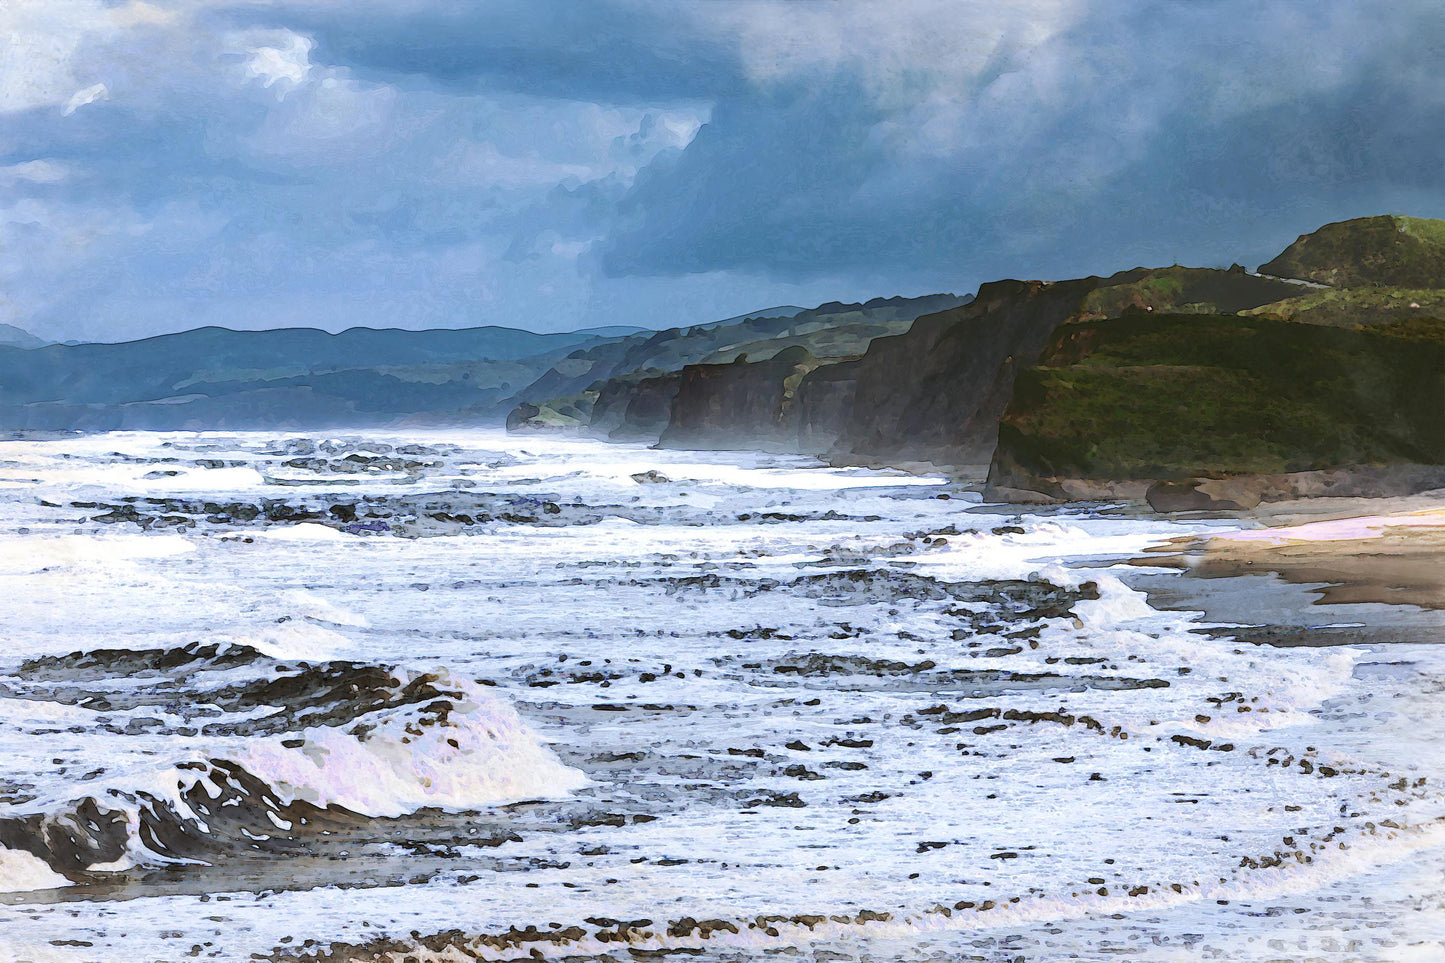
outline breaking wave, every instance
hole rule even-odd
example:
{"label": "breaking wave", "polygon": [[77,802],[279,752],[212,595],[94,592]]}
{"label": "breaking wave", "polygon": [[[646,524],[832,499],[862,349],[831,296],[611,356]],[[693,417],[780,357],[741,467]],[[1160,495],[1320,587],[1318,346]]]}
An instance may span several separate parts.
{"label": "breaking wave", "polygon": [[[461,811],[525,800],[561,797],[587,783],[584,774],[565,765],[530,729],[511,706],[480,685],[442,671],[419,673],[347,663],[294,666],[278,675],[205,691],[208,707],[223,706],[240,717],[202,728],[192,754],[159,767],[125,766],[108,775],[106,788],[34,812],[0,815],[0,856],[6,890],[44,888],[137,867],[210,861],[220,856],[285,851],[324,829],[372,818],[397,817],[426,808]],[[264,658],[246,647],[195,646],[158,653],[99,651],[29,663],[34,678],[59,674],[83,681],[88,672],[167,667],[179,678]],[[244,711],[292,704],[298,710],[255,716]],[[146,697],[175,699],[173,687]]]}

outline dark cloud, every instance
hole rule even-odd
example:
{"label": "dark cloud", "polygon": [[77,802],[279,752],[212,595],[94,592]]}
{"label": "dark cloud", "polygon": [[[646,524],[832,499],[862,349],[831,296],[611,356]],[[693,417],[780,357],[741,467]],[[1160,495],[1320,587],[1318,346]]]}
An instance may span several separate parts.
{"label": "dark cloud", "polygon": [[361,75],[387,79],[411,78],[467,89],[489,89],[576,100],[658,103],[744,94],[746,85],[731,43],[693,28],[684,4],[658,3],[645,4],[600,0],[579,3],[544,0],[491,0],[481,3],[397,4],[362,1],[354,4],[240,4],[221,8],[212,15],[222,22],[285,27],[314,35],[320,60],[349,66]]}
{"label": "dark cloud", "polygon": [[[1445,47],[1445,16],[1422,4],[1396,22],[1331,18],[1331,4],[1283,19],[1244,4],[1212,3],[1182,15],[1180,5],[1144,5],[1117,16],[1091,16],[1032,52],[1000,52],[997,69],[975,86],[952,86],[948,76],[929,78],[883,116],[857,78],[866,62],[797,77],[787,95],[721,104],[682,158],[643,173],[620,208],[626,215],[610,238],[604,263],[610,273],[680,273],[721,268],[778,271],[789,277],[887,264],[977,280],[1008,273],[1058,275],[1170,258],[1209,262],[1271,255],[1279,241],[1331,219],[1403,208],[1427,215],[1445,215],[1445,95],[1429,65]],[[941,91],[947,99],[929,109],[959,126],[957,141],[930,152],[910,152],[906,129],[890,151],[879,150],[877,133]],[[1069,79],[1061,89],[1046,86],[1058,71]]]}
{"label": "dark cloud", "polygon": [[1445,87],[1438,82],[1445,13],[1435,0],[1403,0],[1382,11],[1347,0],[1265,5],[1239,0],[1156,2],[901,0],[887,4],[754,0],[728,2],[327,0],[113,6],[94,0],[49,0],[43,5],[0,7],[0,33],[21,37],[0,69],[0,319],[59,337],[127,337],[202,323],[431,326],[502,322],[552,330],[596,323],[690,324],[767,305],[963,289],[1000,276],[1062,277],[1147,263],[1258,263],[1321,222],[1386,211],[1445,216]]}

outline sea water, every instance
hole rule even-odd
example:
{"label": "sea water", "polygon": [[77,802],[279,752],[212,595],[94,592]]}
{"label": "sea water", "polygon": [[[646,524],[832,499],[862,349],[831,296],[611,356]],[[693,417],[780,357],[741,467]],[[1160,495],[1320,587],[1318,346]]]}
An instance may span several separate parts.
{"label": "sea water", "polygon": [[856,960],[1439,960],[1445,952],[1444,661],[1432,645],[1272,648],[1183,612],[1152,608],[1127,562],[1168,537],[1238,529],[1231,520],[1172,521],[1096,507],[1029,513],[993,504],[942,477],[826,467],[810,459],[742,453],[691,453],[482,431],[110,433],[0,444],[0,959],[86,961],[290,958],[357,943],[378,959],[649,958]]}

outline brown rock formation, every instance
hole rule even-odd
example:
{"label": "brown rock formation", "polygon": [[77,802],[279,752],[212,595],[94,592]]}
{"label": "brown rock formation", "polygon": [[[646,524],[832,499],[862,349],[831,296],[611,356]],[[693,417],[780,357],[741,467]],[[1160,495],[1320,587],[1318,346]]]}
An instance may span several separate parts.
{"label": "brown rock formation", "polygon": [[983,285],[973,303],[919,319],[907,334],[875,340],[856,368],[856,389],[847,429],[830,454],[843,461],[928,460],[945,466],[986,463],[995,445],[998,421],[1008,403],[1017,371],[1035,364],[1057,326],[1081,315],[1088,295],[1100,284],[1097,277],[1054,283],[1009,280]]}

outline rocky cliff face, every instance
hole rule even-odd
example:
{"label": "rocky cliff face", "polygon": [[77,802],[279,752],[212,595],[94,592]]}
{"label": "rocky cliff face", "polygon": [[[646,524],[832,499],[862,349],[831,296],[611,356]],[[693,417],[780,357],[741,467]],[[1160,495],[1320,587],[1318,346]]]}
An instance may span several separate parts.
{"label": "rocky cliff face", "polygon": [[[820,454],[841,463],[923,463],[962,468],[990,464],[994,492],[1041,498],[1142,497],[1152,489],[1162,505],[1254,498],[1231,478],[1275,479],[1259,491],[1299,494],[1408,489],[1445,476],[1445,365],[1438,309],[1445,299],[1435,251],[1445,249],[1445,222],[1376,217],[1327,227],[1302,239],[1264,269],[1355,287],[1331,287],[1250,274],[1242,268],[1138,268],[1109,276],[1051,283],[1009,280],[983,285],[974,301],[920,317],[904,332],[883,334],[897,312],[926,302],[827,305],[788,319],[758,322],[762,361],[690,364],[669,374],[634,373],[590,386],[591,427],[614,438],[659,438],[665,448],[752,448]],[[683,343],[705,337],[713,355],[740,347],[720,330],[658,334],[641,345],[649,357],[679,357]],[[531,423],[561,423],[590,402],[569,396],[547,403]]]}
{"label": "rocky cliff face", "polygon": [[592,413],[589,431],[616,440],[655,440],[666,430],[671,416],[673,402],[678,393],[682,378],[682,372],[668,372],[650,377],[611,380],[602,386]]}
{"label": "rocky cliff face", "polygon": [[672,403],[670,419],[658,442],[663,447],[706,450],[744,448],[793,452],[797,447],[796,394],[806,375],[818,368],[820,362],[802,347],[791,347],[763,362],[747,363],[744,359],[731,364],[689,365],[682,369],[677,394]]}
{"label": "rocky cliff face", "polygon": [[[914,298],[876,298],[863,303],[828,302],[812,309],[781,308],[720,322],[637,334],[573,352],[533,381],[525,384],[499,406],[501,411],[515,408],[507,420],[525,430],[537,427],[563,427],[566,420],[549,414],[567,406],[577,407],[577,399],[585,394],[628,396],[642,377],[677,372],[689,364],[726,364],[743,352],[759,362],[791,347],[803,347],[819,359],[839,359],[859,356],[875,337],[905,332],[917,316],[957,306],[969,299],[951,294],[937,294]],[[597,427],[585,422],[572,426],[607,435],[621,425],[620,412],[608,398],[603,408],[611,422]],[[624,433],[631,439],[647,434],[640,429]]]}
{"label": "rocky cliff face", "polygon": [[820,366],[807,374],[800,383],[790,410],[790,429],[799,453],[818,455],[831,451],[851,425],[856,395],[859,359]]}
{"label": "rocky cliff face", "polygon": [[[1090,314],[1056,331],[1037,368],[1021,373],[1002,421],[988,480],[993,497],[1027,499],[1145,497],[1158,509],[1250,507],[1262,498],[1401,493],[1445,485],[1445,221],[1385,216],[1335,223],[1301,237],[1260,272],[1312,281],[1305,289],[1242,273],[1166,269],[1150,277],[1114,276],[1089,297]],[[1170,286],[1197,302],[1162,311],[1151,297]]]}
{"label": "rocky cliff face", "polygon": [[[686,367],[677,388],[672,422],[659,443],[679,447],[761,447],[825,455],[839,462],[881,462],[924,461],[953,466],[987,464],[995,444],[998,421],[1008,403],[1017,372],[1034,364],[1057,327],[1072,322],[1115,315],[1124,308],[1214,311],[1222,303],[1233,309],[1256,306],[1298,291],[1299,286],[1246,274],[1243,269],[1195,269],[1175,267],[1126,271],[1105,279],[1091,278],[1063,282],[1003,281],[983,286],[972,303],[919,318],[905,334],[873,339],[861,359],[830,363],[809,362],[802,370],[790,364],[710,365]],[[804,371],[795,389],[784,384]]]}
{"label": "rocky cliff face", "polygon": [[842,461],[872,461],[927,460],[944,466],[986,463],[994,445],[998,419],[1009,401],[1016,372],[1034,364],[1057,326],[1082,315],[1088,295],[1099,286],[1096,278],[1049,284],[1037,281],[1000,281],[982,286],[973,303],[919,319],[907,334],[875,340],[856,367],[856,386],[847,427],[829,454]]}

